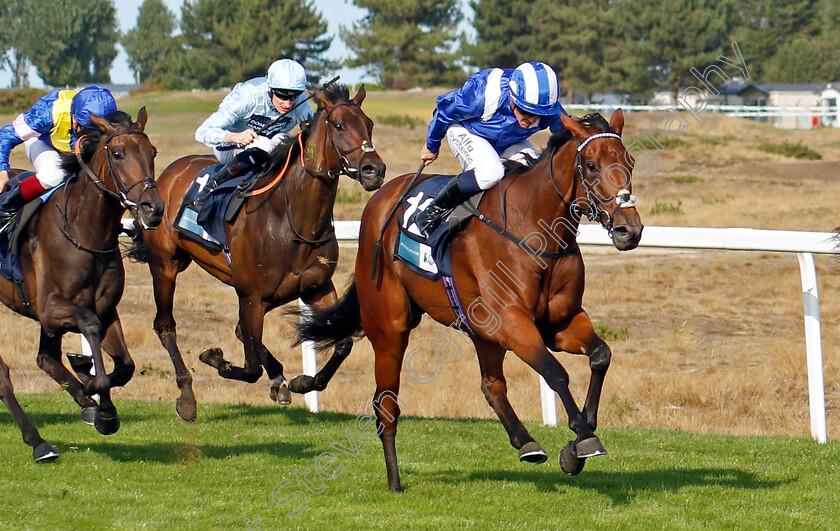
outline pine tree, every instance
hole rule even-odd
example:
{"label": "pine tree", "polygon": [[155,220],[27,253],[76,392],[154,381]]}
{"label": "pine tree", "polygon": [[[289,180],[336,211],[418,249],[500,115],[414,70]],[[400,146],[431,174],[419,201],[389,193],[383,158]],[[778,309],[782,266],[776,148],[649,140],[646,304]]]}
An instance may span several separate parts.
{"label": "pine tree", "polygon": [[122,39],[122,43],[126,51],[130,68],[134,71],[136,82],[141,83],[153,78],[158,65],[176,50],[176,41],[172,36],[176,26],[175,16],[166,6],[162,0],[145,0],[140,7],[136,26],[128,32]]}
{"label": "pine tree", "polygon": [[351,27],[342,27],[340,33],[342,39],[358,57],[347,61],[348,66],[366,68],[369,74],[377,77],[382,85],[389,87],[448,85],[461,81],[466,77],[459,65],[460,56],[450,50],[457,42],[456,27],[462,16],[456,0],[355,0],[357,6],[368,10],[368,15]]}

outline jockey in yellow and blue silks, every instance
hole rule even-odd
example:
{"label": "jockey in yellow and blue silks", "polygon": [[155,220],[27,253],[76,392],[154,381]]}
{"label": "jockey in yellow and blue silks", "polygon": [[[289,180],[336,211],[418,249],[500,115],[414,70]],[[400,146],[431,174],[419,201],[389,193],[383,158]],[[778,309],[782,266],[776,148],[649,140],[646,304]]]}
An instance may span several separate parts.
{"label": "jockey in yellow and blue silks", "polygon": [[107,89],[91,86],[78,91],[61,89],[50,92],[38,100],[31,109],[20,114],[9,124],[0,129],[0,191],[8,184],[9,157],[11,150],[22,143],[36,173],[13,186],[0,205],[0,224],[4,226],[19,208],[45,191],[58,185],[66,178],[60,153],[71,153],[77,140],[77,131],[89,127],[94,127],[90,115],[105,117],[118,110],[114,97]]}
{"label": "jockey in yellow and blue silks", "polygon": [[425,236],[446,213],[479,191],[488,189],[500,181],[504,175],[503,159],[525,162],[525,156],[536,157],[540,154],[528,139],[535,133],[548,127],[553,134],[564,128],[560,113],[567,114],[559,102],[558,76],[549,65],[539,62],[526,62],[514,69],[493,68],[480,71],[469,78],[461,88],[438,97],[433,117],[428,128],[427,140],[421,150],[421,158],[427,166],[437,159],[442,140],[445,136],[451,149],[464,171],[451,180],[437,195],[429,206],[417,216],[416,222]]}

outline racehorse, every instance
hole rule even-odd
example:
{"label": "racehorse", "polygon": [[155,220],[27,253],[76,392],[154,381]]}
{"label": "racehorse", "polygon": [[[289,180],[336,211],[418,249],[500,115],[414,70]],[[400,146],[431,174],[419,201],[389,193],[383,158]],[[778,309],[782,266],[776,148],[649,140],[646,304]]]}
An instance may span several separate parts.
{"label": "racehorse", "polygon": [[[99,432],[107,435],[118,431],[120,420],[110,396],[111,387],[126,385],[133,375],[134,365],[126,346],[117,309],[124,287],[124,270],[118,242],[123,212],[128,209],[141,225],[151,230],[160,223],[164,206],[154,182],[154,158],[157,151],[143,131],[147,120],[145,108],[140,109],[135,123],[127,113],[116,111],[104,119],[91,115],[95,128],[86,129],[77,146],[76,158],[65,157],[63,166],[70,178],[62,187],[55,190],[24,227],[19,237],[19,261],[23,276],[23,285],[0,277],[0,300],[14,311],[39,322],[41,329],[37,364],[67,391],[83,409],[83,420],[93,423]],[[24,441],[32,447],[35,461],[55,459],[59,454],[51,444],[45,441],[21,408],[14,395],[8,367],[0,358],[0,396],[22,432]],[[91,346],[96,375],[89,376],[89,364],[75,376],[64,366],[61,357],[61,337],[68,332],[82,333]],[[114,371],[107,375],[103,363],[101,349],[114,359]],[[99,405],[91,397],[94,393],[100,396]],[[15,176],[21,170],[11,170]]]}
{"label": "racehorse", "polygon": [[[477,351],[484,395],[503,424],[522,461],[545,462],[546,452],[529,434],[508,402],[503,366],[505,351],[510,350],[540,374],[560,397],[577,438],[560,452],[561,469],[570,474],[580,473],[586,458],[607,453],[594,433],[602,384],[611,359],[611,350],[595,332],[591,320],[581,306],[584,289],[584,264],[575,240],[582,210],[590,220],[598,220],[608,231],[617,250],[636,248],[644,228],[634,205],[630,180],[634,161],[620,140],[625,118],[619,109],[608,122],[598,113],[578,119],[563,116],[565,129],[553,135],[536,165],[507,177],[483,196],[476,215],[481,221],[470,220],[451,242],[452,279],[460,299],[471,304],[458,318],[442,280],[432,280],[412,271],[389,253],[378,253],[377,239],[382,237],[382,249],[394,249],[403,216],[392,217],[394,206],[403,196],[412,175],[397,176],[374,195],[363,210],[354,282],[336,306],[316,313],[299,326],[299,340],[315,340],[327,345],[365,334],[374,348],[376,389],[374,400],[378,431],[383,445],[389,486],[391,491],[402,491],[395,446],[399,408],[400,373],[410,333],[425,312],[440,323],[467,331]],[[588,355],[591,375],[583,410],[579,410],[568,388],[568,374],[549,350]]]}
{"label": "racehorse", "polygon": [[[359,181],[367,191],[379,188],[384,178],[385,165],[371,142],[373,123],[360,108],[366,94],[363,85],[351,100],[345,85],[330,85],[313,93],[319,110],[294,143],[281,144],[272,154],[267,170],[258,177],[257,186],[234,221],[226,225],[230,259],[175,230],[173,224],[188,189],[201,171],[216,162],[215,157],[194,155],[177,160],[164,170],[158,182],[167,205],[161,230],[142,232],[142,241],[138,241],[135,256],[145,255],[152,274],[156,309],[154,327],[175,368],[180,395],[176,400],[176,412],[183,420],[192,421],[197,416],[191,376],[184,363],[177,344],[173,305],[176,277],[193,261],[219,280],[234,287],[239,299],[239,318],[235,334],[244,346],[244,367],[235,366],[225,360],[220,348],[211,348],[201,352],[199,359],[217,370],[222,377],[253,383],[261,377],[264,366],[271,383],[270,398],[284,405],[291,402],[289,386],[283,374],[283,367],[266,348],[262,340],[264,317],[268,311],[299,298],[316,308],[325,308],[338,299],[331,278],[337,264],[338,247],[332,223],[332,212],[341,173]],[[321,390],[353,346],[351,340],[336,347],[332,357],[319,374],[294,388],[295,393]]]}

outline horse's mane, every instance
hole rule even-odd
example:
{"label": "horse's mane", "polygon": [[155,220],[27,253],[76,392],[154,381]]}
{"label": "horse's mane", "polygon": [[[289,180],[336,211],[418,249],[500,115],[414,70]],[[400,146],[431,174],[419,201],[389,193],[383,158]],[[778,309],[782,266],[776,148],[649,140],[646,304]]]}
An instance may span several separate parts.
{"label": "horse's mane", "polygon": [[[309,122],[300,124],[300,131],[301,138],[299,143],[293,136],[293,141],[281,143],[272,151],[266,172],[261,175],[265,175],[282,169],[289,157],[289,151],[292,150],[291,157],[293,158],[299,154],[299,145],[305,145],[308,137],[311,131],[312,124],[317,120],[324,109],[319,105],[315,115]],[[319,90],[325,94],[328,98],[334,101],[345,102],[350,102],[349,89],[345,84],[332,84]]]}
{"label": "horse's mane", "polygon": [[[81,144],[81,158],[85,163],[89,163],[98,146],[103,133],[97,127],[89,127],[81,130],[78,134],[78,138],[84,137],[84,141]],[[127,129],[131,127],[133,123],[130,115],[122,111],[114,111],[104,118],[113,125]],[[78,173],[81,168],[81,166],[73,152],[69,153],[61,153],[62,159],[62,167],[67,175],[74,175]]]}
{"label": "horse's mane", "polygon": [[[614,132],[605,118],[599,113],[595,112],[583,116],[579,118],[575,118],[580,124],[586,127],[594,128],[600,132]],[[569,141],[573,139],[573,134],[566,128],[563,129],[552,135],[549,140],[547,146],[540,159],[550,157],[552,153]]]}

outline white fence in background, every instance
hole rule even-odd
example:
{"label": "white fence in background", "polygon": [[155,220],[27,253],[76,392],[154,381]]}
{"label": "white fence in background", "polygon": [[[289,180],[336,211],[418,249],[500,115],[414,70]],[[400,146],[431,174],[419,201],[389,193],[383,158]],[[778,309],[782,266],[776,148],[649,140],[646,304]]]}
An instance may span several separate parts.
{"label": "white fence in background", "polygon": [[[827,439],[823,363],[817,279],[813,254],[834,254],[834,233],[751,229],[747,228],[701,228],[646,226],[639,247],[654,248],[726,250],[796,253],[799,260],[803,298],[810,413],[811,435],[820,443],[825,443]],[[598,225],[587,224],[581,225],[577,241],[580,245],[613,246],[605,230]],[[540,377],[543,424],[557,426],[556,395]],[[358,241],[360,224],[356,221],[335,221],[336,237],[341,241]],[[312,342],[305,342],[302,347],[303,373],[313,376],[317,373],[316,351]],[[313,391],[305,395],[305,401],[310,411],[319,412],[318,392]],[[82,345],[86,354],[90,351],[87,345]],[[626,259],[632,259],[631,252]]]}

